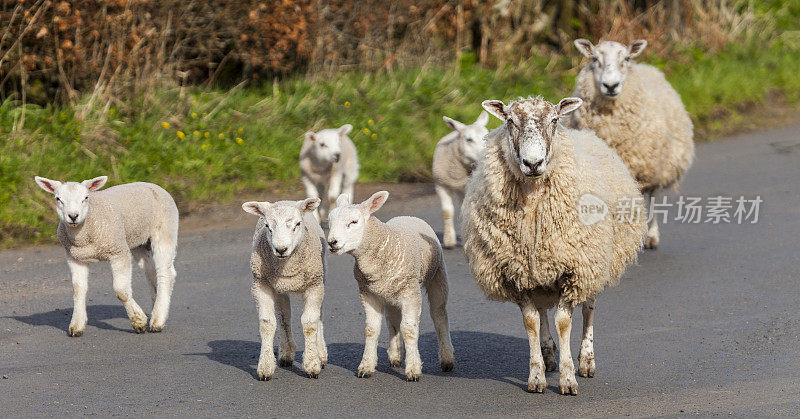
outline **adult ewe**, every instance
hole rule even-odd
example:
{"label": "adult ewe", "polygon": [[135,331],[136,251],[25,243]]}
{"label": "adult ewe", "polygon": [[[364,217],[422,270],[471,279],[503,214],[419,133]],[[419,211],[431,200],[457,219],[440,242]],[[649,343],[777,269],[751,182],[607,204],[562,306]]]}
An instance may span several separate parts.
{"label": "adult ewe", "polygon": [[131,270],[131,256],[143,268],[150,285],[154,301],[149,328],[152,333],[162,331],[167,319],[172,291],[176,273],[173,262],[176,254],[179,216],[177,208],[170,194],[157,185],[141,182],[118,185],[102,191],[97,191],[107,182],[107,176],[102,176],[80,182],[61,182],[37,176],[34,180],[41,188],[55,196],[57,213],[60,220],[57,235],[67,254],[67,262],[71,273],[74,291],[74,309],[68,332],[69,336],[77,337],[83,333],[87,322],[86,301],[88,282],[89,262],[110,261],[114,291],[124,306],[133,328],[139,334],[147,327],[147,316],[132,297]]}
{"label": "adult ewe", "polygon": [[[574,95],[583,99],[583,106],[571,115],[569,126],[579,129],[591,129],[616,151],[629,168],[644,194],[653,202],[662,188],[675,188],[692,163],[694,155],[693,124],[679,96],[659,70],[647,64],[633,63],[632,59],[641,54],[647,44],[644,40],[634,41],[629,47],[616,42],[603,42],[596,46],[586,39],[579,39],[574,42],[578,50],[593,61],[582,69],[577,79]],[[656,249],[660,240],[657,217],[652,217],[645,241],[645,248]]]}
{"label": "adult ewe", "polygon": [[359,172],[359,165],[356,149],[352,141],[348,136],[353,127],[348,123],[336,129],[324,129],[316,133],[312,131],[306,132],[299,159],[301,178],[305,188],[307,198],[319,198],[321,192],[326,193],[327,201],[314,212],[315,217],[321,222],[327,219],[327,213],[334,205],[336,200],[340,193],[346,193],[352,196],[354,184],[357,180]]}
{"label": "adult ewe", "polygon": [[[555,368],[554,345],[547,326],[546,310],[557,304],[555,322],[559,337],[560,375],[559,387],[562,394],[578,394],[569,344],[573,308],[579,304],[583,305],[584,327],[579,359],[579,375],[592,377],[595,371],[592,324],[595,296],[607,286],[616,283],[628,264],[634,261],[645,229],[641,194],[624,164],[612,150],[591,132],[566,129],[558,124],[559,118],[578,108],[582,101],[577,98],[564,98],[555,106],[539,98],[528,98],[506,105],[498,100],[483,101],[484,108],[503,121],[503,125],[488,134],[485,155],[470,178],[462,208],[462,221],[465,250],[473,275],[489,299],[514,302],[520,306],[530,345],[530,372],[527,390],[541,393],[545,388],[545,361],[549,370]],[[598,214],[585,213],[585,207],[606,209]],[[544,338],[540,346],[540,330]]]}

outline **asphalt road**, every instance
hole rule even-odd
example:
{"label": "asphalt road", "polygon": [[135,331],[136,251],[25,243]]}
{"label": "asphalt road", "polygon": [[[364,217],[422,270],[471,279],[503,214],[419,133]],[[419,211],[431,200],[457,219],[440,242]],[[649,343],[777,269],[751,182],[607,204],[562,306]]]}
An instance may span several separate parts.
{"label": "asphalt road", "polygon": [[[548,388],[543,395],[524,392],[528,374],[528,345],[517,306],[487,301],[470,276],[461,247],[446,252],[450,289],[449,311],[457,365],[452,373],[440,373],[436,357],[436,340],[426,306],[423,310],[420,347],[424,364],[421,382],[406,383],[401,368],[390,368],[386,355],[387,331],[381,332],[378,371],[371,379],[358,379],[355,373],[363,347],[363,315],[351,269],[351,256],[331,256],[323,315],[330,363],[317,380],[305,378],[299,360],[290,369],[279,368],[270,382],[255,379],[259,342],[255,304],[250,296],[249,247],[255,219],[234,207],[206,213],[191,222],[195,230],[182,233],[176,267],[179,273],[166,330],[159,334],[134,334],[122,306],[113,294],[108,264],[95,264],[91,270],[88,309],[89,323],[82,338],[68,338],[66,332],[72,309],[72,292],[61,248],[0,252],[0,416],[77,414],[319,416],[470,415],[559,416],[720,414],[724,415],[800,415],[800,300],[798,239],[800,235],[800,125],[709,142],[698,147],[696,162],[681,187],[682,195],[706,198],[720,195],[763,199],[757,224],[669,222],[662,226],[661,248],[643,253],[619,285],[598,297],[595,325],[596,377],[579,379],[578,397],[558,395],[557,372],[547,373]],[[431,185],[397,185],[379,216],[385,220],[394,215],[411,214],[425,218],[441,234],[441,221]],[[151,302],[142,273],[135,270],[134,295],[147,311]],[[294,332],[300,348],[299,300],[293,297]],[[577,322],[572,335],[573,355],[577,357],[580,326]],[[365,184],[357,191],[362,199],[375,188]]]}

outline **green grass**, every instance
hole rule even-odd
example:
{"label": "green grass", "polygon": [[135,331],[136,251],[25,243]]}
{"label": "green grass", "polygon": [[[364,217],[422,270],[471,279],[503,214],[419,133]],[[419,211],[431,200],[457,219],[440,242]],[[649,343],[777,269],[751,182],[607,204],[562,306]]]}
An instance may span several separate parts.
{"label": "green grass", "polygon": [[[255,199],[260,191],[299,187],[297,158],[305,130],[351,124],[362,167],[360,181],[413,181],[430,179],[430,163],[434,145],[448,130],[441,118],[443,114],[469,123],[480,113],[480,101],[489,98],[509,99],[536,94],[553,101],[570,93],[576,72],[568,58],[554,61],[536,56],[516,67],[491,72],[474,65],[468,54],[456,68],[413,68],[384,73],[345,73],[328,78],[297,77],[262,86],[250,86],[229,91],[209,89],[166,89],[112,104],[108,110],[94,104],[85,119],[79,118],[81,107],[20,107],[18,101],[6,100],[0,108],[0,248],[24,243],[53,241],[56,220],[50,197],[33,184],[34,174],[57,179],[81,180],[102,174],[110,175],[109,185],[140,180],[158,183],[170,191],[184,210],[198,203],[227,201],[246,192]],[[731,110],[727,115],[735,115],[743,105],[763,104],[771,91],[780,91],[792,104],[800,97],[800,51],[777,42],[772,47],[734,46],[714,57],[687,49],[681,62],[665,62],[650,57],[646,60],[664,69],[698,125],[698,132],[713,133],[721,131],[729,119],[717,119],[720,109]],[[24,112],[24,128],[12,132]]]}

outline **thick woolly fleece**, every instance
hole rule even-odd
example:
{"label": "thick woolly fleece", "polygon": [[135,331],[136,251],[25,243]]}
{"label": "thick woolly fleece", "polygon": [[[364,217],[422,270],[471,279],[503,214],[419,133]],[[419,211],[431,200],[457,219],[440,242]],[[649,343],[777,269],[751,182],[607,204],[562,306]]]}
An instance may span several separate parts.
{"label": "thick woolly fleece", "polygon": [[474,168],[474,164],[464,157],[459,145],[458,139],[459,135],[458,131],[453,131],[440,140],[435,149],[433,159],[432,172],[435,183],[445,187],[452,191],[464,192],[470,174]]}
{"label": "thick woolly fleece", "polygon": [[576,81],[574,95],[584,100],[582,107],[567,118],[572,128],[592,130],[619,154],[628,167],[644,193],[651,193],[659,189],[675,187],[692,163],[694,155],[693,124],[679,96],[667,81],[661,71],[647,64],[633,63],[629,71],[625,85],[619,97],[614,100],[607,99],[597,90],[592,71],[588,66],[582,69]]}
{"label": "thick woolly fleece", "polygon": [[177,239],[179,216],[177,208],[170,194],[156,184],[137,182],[120,185],[89,193],[89,210],[84,223],[76,227],[70,227],[63,221],[59,223],[57,236],[69,255],[74,259],[84,263],[110,260],[114,257],[129,254],[131,249],[144,245],[154,236],[171,237],[174,243]]}
{"label": "thick woolly fleece", "polygon": [[[465,249],[473,276],[488,298],[501,301],[522,302],[525,296],[537,299],[547,295],[547,301],[537,301],[537,308],[553,306],[559,296],[574,306],[596,295],[606,287],[616,283],[628,264],[634,261],[645,231],[644,209],[640,192],[623,162],[611,149],[591,132],[559,128],[552,142],[552,156],[546,173],[538,179],[526,178],[510,169],[503,148],[508,129],[503,125],[488,134],[485,156],[471,177],[462,208],[462,220]],[[578,201],[583,194],[591,194],[601,199],[609,207],[609,212],[603,220],[591,225],[584,225],[578,218]],[[642,216],[616,222],[612,217],[619,200],[635,200]]]}

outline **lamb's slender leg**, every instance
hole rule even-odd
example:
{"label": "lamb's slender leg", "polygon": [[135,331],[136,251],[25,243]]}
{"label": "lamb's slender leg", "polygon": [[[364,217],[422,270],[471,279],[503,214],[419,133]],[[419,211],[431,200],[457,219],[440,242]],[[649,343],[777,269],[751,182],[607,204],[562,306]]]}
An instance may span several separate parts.
{"label": "lamb's slender leg", "polygon": [[138,333],[144,332],[147,325],[147,317],[141,308],[135,301],[132,296],[131,272],[132,262],[130,253],[124,253],[111,259],[110,262],[113,278],[113,287],[116,295],[123,304],[125,308],[134,330]]}
{"label": "lamb's slender leg", "polygon": [[595,304],[594,297],[586,301],[582,304],[583,326],[583,335],[579,355],[579,365],[578,374],[583,377],[593,377],[595,373],[595,360],[593,348],[593,319]]}
{"label": "lamb's slender leg", "polygon": [[311,287],[303,293],[304,308],[301,319],[305,341],[303,356],[303,368],[309,378],[318,378],[322,366],[318,350],[318,328],[321,321],[321,308],[324,295],[323,287],[321,286]]}
{"label": "lamb's slender leg", "polygon": [[278,310],[280,325],[281,323],[282,337],[279,345],[278,358],[278,362],[281,367],[291,367],[294,361],[296,348],[291,329],[291,308],[289,294],[276,294],[276,299]]}
{"label": "lamb's slender leg", "polygon": [[[336,201],[342,190],[344,179],[343,173],[338,171],[333,171],[329,180],[328,188],[327,193],[327,210],[330,211],[330,209],[334,208]],[[351,194],[351,199],[353,198]]]}
{"label": "lamb's slender leg", "polygon": [[321,319],[318,324],[317,337],[317,345],[319,357],[321,364],[321,368],[325,369],[328,359],[328,355],[326,343],[324,339],[323,327],[323,323]]}
{"label": "lamb's slender leg", "polygon": [[405,358],[405,372],[408,381],[419,381],[422,373],[421,370],[422,364],[418,348],[419,328],[419,322],[421,310],[421,289],[415,289],[401,299],[401,311],[402,315],[401,326],[401,332],[403,339],[406,353]]}
{"label": "lamb's slender leg", "polygon": [[68,330],[68,335],[72,337],[79,337],[83,332],[87,323],[86,302],[86,295],[88,288],[88,276],[89,268],[87,264],[78,261],[68,256],[67,261],[71,274],[71,278],[73,286],[73,300],[74,306],[71,321]]}
{"label": "lamb's slender leg", "polygon": [[345,176],[343,180],[342,193],[346,193],[350,196],[351,200],[355,199],[354,194],[354,185],[356,181],[357,180],[349,177],[351,176]]}
{"label": "lamb's slender leg", "polygon": [[571,357],[570,344],[570,336],[572,324],[572,318],[573,306],[568,302],[562,299],[559,303],[555,315],[555,323],[559,337],[559,359],[560,363],[559,368],[560,375],[559,384],[559,388],[562,394],[577,395],[578,389],[578,385],[575,377],[574,364]]}
{"label": "lamb's slender leg", "polygon": [[377,344],[380,331],[383,306],[383,302],[375,295],[366,291],[361,291],[360,296],[366,319],[365,326],[365,346],[361,363],[358,368],[358,376],[364,378],[368,378],[374,373],[377,362]]}
{"label": "lamb's slender leg", "polygon": [[427,293],[430,306],[430,312],[437,334],[439,346],[438,354],[441,369],[446,372],[454,370],[454,351],[450,336],[448,316],[446,309],[448,294],[446,271],[442,267],[427,287]]}
{"label": "lamb's slender leg", "polygon": [[171,237],[154,236],[151,240],[152,252],[152,260],[155,266],[157,287],[156,295],[153,309],[151,313],[150,328],[150,332],[160,332],[164,327],[168,317],[172,293],[176,276],[176,272],[174,266],[174,261],[176,254],[176,247],[175,238]]}
{"label": "lamb's slender leg", "polygon": [[540,342],[540,312],[531,300],[526,300],[519,304],[523,317],[523,321],[529,340],[530,359],[528,385],[527,391],[531,392],[542,393],[546,387],[545,371]]}
{"label": "lamb's slender leg", "polygon": [[157,293],[157,275],[154,261],[151,252],[147,249],[143,247],[137,247],[139,248],[131,249],[132,255],[137,264],[145,273],[146,278],[151,289],[151,296],[154,305]]}
{"label": "lamb's slender leg", "polygon": [[[657,216],[650,214],[651,218],[649,222],[647,234],[645,241],[645,249],[655,249],[658,247],[660,240],[660,236],[658,224]],[[657,194],[654,192],[649,194],[648,207],[648,212],[653,206],[656,202]]]}
{"label": "lamb's slender leg", "polygon": [[264,381],[269,380],[273,375],[276,367],[274,349],[273,351],[274,336],[276,328],[275,303],[275,292],[269,285],[261,283],[257,278],[252,285],[251,291],[258,307],[259,327],[261,338],[261,348],[257,371],[258,379]]}
{"label": "lamb's slender leg", "polygon": [[454,206],[452,197],[446,188],[436,185],[435,190],[440,200],[442,214],[443,218],[444,228],[443,241],[442,245],[446,248],[451,248],[455,247],[457,241],[453,218],[454,216]]}
{"label": "lamb's slender leg", "polygon": [[387,305],[385,308],[385,313],[390,336],[389,347],[387,352],[390,363],[392,367],[398,367],[402,364],[403,348],[403,344],[400,332],[401,316],[400,308],[395,306]]}
{"label": "lamb's slender leg", "polygon": [[[306,198],[319,198],[319,192],[316,184],[310,179],[303,175],[301,180],[302,180],[306,193]],[[322,220],[320,214],[319,209],[314,211],[314,215],[319,223]]]}
{"label": "lamb's slender leg", "polygon": [[556,351],[556,346],[549,329],[549,323],[547,309],[540,308],[538,309],[540,320],[540,337],[541,349],[544,360],[546,371],[555,371],[557,368],[557,364],[555,355]]}

